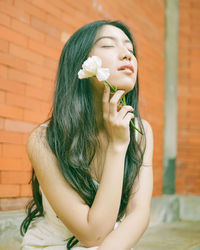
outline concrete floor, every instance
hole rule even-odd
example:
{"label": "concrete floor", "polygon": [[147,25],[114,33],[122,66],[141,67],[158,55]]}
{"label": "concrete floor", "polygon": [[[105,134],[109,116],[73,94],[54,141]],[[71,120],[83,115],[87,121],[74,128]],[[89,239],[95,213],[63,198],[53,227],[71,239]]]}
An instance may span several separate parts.
{"label": "concrete floor", "polygon": [[141,239],[134,248],[134,250],[200,250],[200,222],[191,222],[181,221],[183,222],[178,222],[166,223],[159,225],[153,226],[151,227],[146,231]]}
{"label": "concrete floor", "polygon": [[[152,198],[151,218],[149,227],[144,234],[138,243],[134,246],[134,250],[200,250],[200,196],[185,196],[169,195],[171,196],[164,195],[164,196]],[[16,211],[12,211],[0,212],[0,250],[20,250],[20,244],[22,239],[19,233],[19,227],[25,215],[23,210],[18,210]]]}
{"label": "concrete floor", "polygon": [[[165,223],[161,225],[152,226],[148,228],[141,239],[134,248],[134,250],[200,250],[200,222],[175,222],[171,223]],[[13,237],[8,243],[6,239],[10,238],[9,231],[4,231],[4,241],[2,238],[0,244],[0,250],[20,250],[20,237]]]}

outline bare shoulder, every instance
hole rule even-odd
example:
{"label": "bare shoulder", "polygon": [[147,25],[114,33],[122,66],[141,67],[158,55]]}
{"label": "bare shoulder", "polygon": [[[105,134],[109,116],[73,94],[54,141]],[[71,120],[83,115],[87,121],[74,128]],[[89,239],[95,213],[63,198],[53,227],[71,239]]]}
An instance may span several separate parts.
{"label": "bare shoulder", "polygon": [[153,136],[153,132],[152,128],[150,124],[147,120],[143,119],[141,119],[143,127],[144,127],[145,135],[145,139],[143,135],[139,134],[138,139],[138,141],[142,147],[145,146],[146,142],[147,141],[152,140]]}
{"label": "bare shoulder", "polygon": [[[32,131],[28,138],[27,145],[26,143],[26,148],[28,155],[31,160],[37,161],[41,159],[39,156],[45,156],[54,157],[54,155],[48,143],[46,135],[46,131],[47,127],[39,126]],[[37,163],[35,166],[33,163],[33,167],[37,166]]]}
{"label": "bare shoulder", "polygon": [[153,154],[154,143],[153,132],[152,128],[149,122],[143,119],[142,120],[142,121],[144,128],[146,136],[145,149],[145,151],[143,159],[143,166],[152,166]]}
{"label": "bare shoulder", "polygon": [[44,142],[46,139],[46,127],[40,126],[39,126],[33,130],[30,135],[29,135],[27,144],[28,146],[33,144],[36,143]]}
{"label": "bare shoulder", "polygon": [[146,135],[148,133],[153,134],[153,132],[152,128],[150,124],[147,120],[141,119],[145,130]]}

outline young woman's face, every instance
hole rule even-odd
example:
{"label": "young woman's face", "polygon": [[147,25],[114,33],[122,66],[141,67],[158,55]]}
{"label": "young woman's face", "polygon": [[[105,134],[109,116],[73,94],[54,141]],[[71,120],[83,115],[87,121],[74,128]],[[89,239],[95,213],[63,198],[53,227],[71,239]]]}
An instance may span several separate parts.
{"label": "young woman's face", "polygon": [[[133,46],[131,42],[126,35],[122,30],[114,26],[110,25],[104,25],[97,33],[96,38],[95,36],[94,44],[90,52],[89,56],[99,56],[102,60],[102,68],[110,68],[110,76],[108,80],[111,84],[119,89],[124,89],[126,94],[133,89],[136,82],[137,72],[137,61],[135,57],[132,52],[133,50]],[[96,84],[103,84],[97,82],[96,77],[95,80]]]}

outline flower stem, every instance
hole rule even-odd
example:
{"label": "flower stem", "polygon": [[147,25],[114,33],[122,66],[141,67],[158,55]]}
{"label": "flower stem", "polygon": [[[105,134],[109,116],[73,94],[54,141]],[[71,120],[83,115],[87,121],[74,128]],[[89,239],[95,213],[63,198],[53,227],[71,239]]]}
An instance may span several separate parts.
{"label": "flower stem", "polygon": [[116,89],[107,81],[105,81],[110,87],[113,92],[116,92]]}
{"label": "flower stem", "polygon": [[[123,106],[126,105],[125,95],[124,94],[123,98],[120,98],[120,102]],[[116,92],[117,90],[117,88],[115,88],[107,81],[105,81],[110,87],[113,92]],[[129,122],[131,122],[131,126],[135,129],[141,134],[143,135],[143,133],[135,127],[135,126],[132,120]]]}

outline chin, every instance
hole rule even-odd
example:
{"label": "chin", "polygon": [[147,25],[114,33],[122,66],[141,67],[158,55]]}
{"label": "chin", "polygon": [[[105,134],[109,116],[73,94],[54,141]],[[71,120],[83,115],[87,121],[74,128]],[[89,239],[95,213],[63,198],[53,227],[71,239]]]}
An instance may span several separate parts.
{"label": "chin", "polygon": [[108,80],[109,84],[110,83],[119,90],[122,89],[120,90],[125,90],[125,93],[127,93],[131,91],[133,89],[135,85],[135,81],[133,80],[130,81],[130,79],[124,80],[125,79],[121,80],[118,79],[114,81],[112,78],[112,80]]}
{"label": "chin", "polygon": [[125,93],[126,94],[132,90],[133,90],[133,89],[135,85],[130,85],[132,86],[129,85],[124,87]]}

